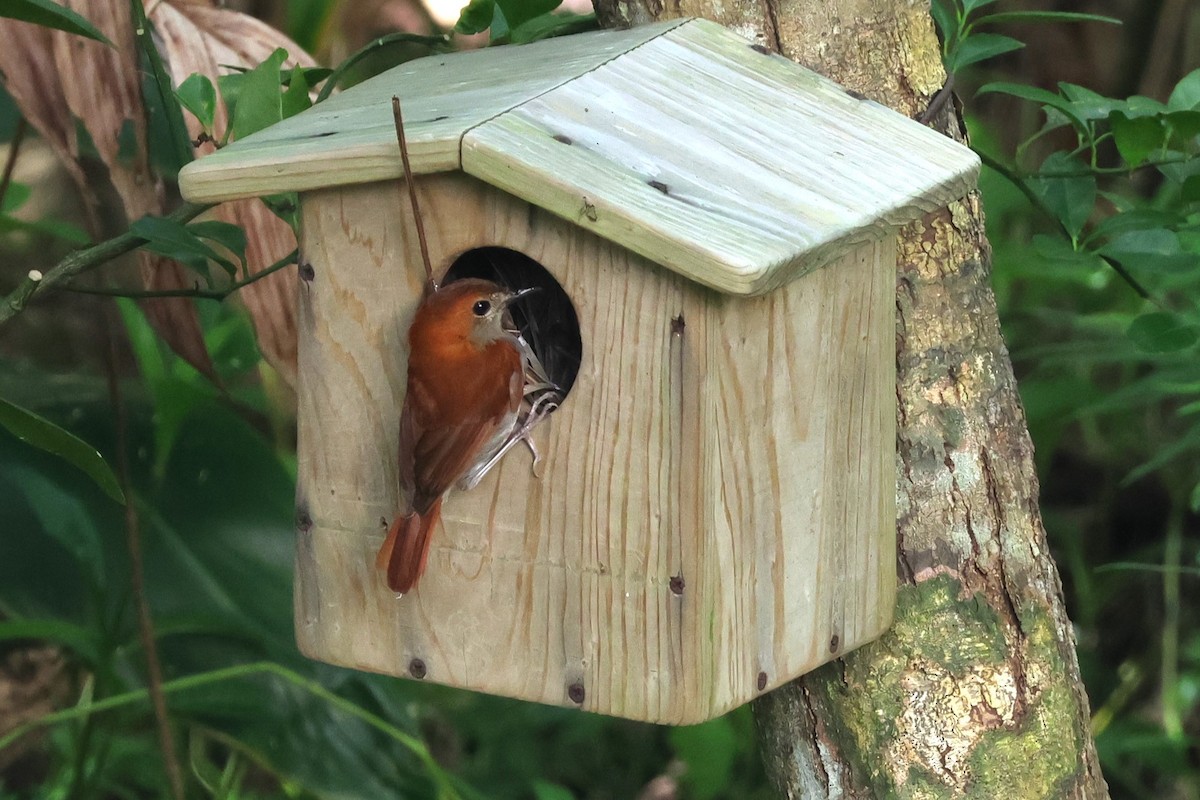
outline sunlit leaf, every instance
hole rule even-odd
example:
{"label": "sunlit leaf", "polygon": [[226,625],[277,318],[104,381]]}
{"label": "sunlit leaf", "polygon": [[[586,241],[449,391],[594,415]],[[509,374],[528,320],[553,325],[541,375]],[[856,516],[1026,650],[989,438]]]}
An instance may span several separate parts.
{"label": "sunlit leaf", "polygon": [[72,10],[50,0],[4,0],[4,4],[0,6],[0,17],[14,19],[83,36],[112,46],[112,42],[99,31],[88,20]]}
{"label": "sunlit leaf", "polygon": [[473,0],[462,9],[454,30],[460,34],[471,35],[479,33],[488,29],[492,23],[496,5],[494,0]]}
{"label": "sunlit leaf", "polygon": [[208,76],[198,73],[193,73],[174,91],[181,105],[194,115],[205,130],[212,131],[216,106],[216,90]]}
{"label": "sunlit leaf", "polygon": [[1167,107],[1173,111],[1182,111],[1195,109],[1200,106],[1200,68],[1191,72],[1176,84],[1168,100]]}
{"label": "sunlit leaf", "polygon": [[[234,140],[246,137],[283,119],[281,66],[287,57],[287,52],[280,48],[260,64],[239,78],[230,131]],[[222,81],[222,92],[227,85]]]}
{"label": "sunlit leaf", "polygon": [[82,470],[110,497],[118,503],[125,503],[125,498],[116,477],[104,459],[95,448],[57,425],[32,412],[0,399],[0,424],[20,440],[59,457]]}

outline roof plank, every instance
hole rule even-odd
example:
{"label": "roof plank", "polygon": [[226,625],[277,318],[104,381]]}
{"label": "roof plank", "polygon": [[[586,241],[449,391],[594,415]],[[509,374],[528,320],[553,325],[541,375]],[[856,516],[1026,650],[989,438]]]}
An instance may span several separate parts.
{"label": "roof plank", "polygon": [[194,202],[212,202],[400,177],[402,173],[391,108],[391,96],[399,95],[404,105],[406,136],[415,175],[459,169],[460,140],[465,131],[599,66],[687,21],[674,20],[624,31],[606,31],[579,37],[563,37],[527,44],[428,57],[408,62],[333,96],[305,112],[243,139],[186,166],[179,176],[183,195]]}
{"label": "roof plank", "polygon": [[713,288],[737,294],[757,294],[770,289],[971,191],[979,161],[969,149],[877,103],[852,97],[834,83],[779,56],[763,54],[719,25],[696,19],[640,47],[636,53],[608,63],[468,132],[463,143],[463,170]]}

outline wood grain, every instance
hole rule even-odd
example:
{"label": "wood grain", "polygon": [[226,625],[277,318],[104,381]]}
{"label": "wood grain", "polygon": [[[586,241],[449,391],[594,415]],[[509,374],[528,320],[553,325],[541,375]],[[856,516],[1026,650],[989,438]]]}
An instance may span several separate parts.
{"label": "wood grain", "polygon": [[971,150],[881,105],[849,95],[836,84],[781,57],[760,53],[733,32],[705,20],[693,20],[466,133],[462,169],[705,285],[733,294],[760,294],[844,254],[858,244],[890,235],[896,227],[963,196],[975,185],[979,161]]}
{"label": "wood grain", "polygon": [[[300,290],[300,429],[296,622],[299,646],[313,658],[401,676],[417,658],[431,681],[650,721],[684,724],[708,718],[758,695],[761,672],[767,689],[881,633],[891,619],[894,575],[893,249],[889,243],[863,245],[846,258],[762,298],[739,299],[712,292],[467,175],[451,174],[420,178],[432,256],[441,272],[464,250],[483,245],[509,246],[537,260],[557,278],[576,304],[585,349],[578,380],[561,410],[539,431],[544,477],[533,477],[527,452],[515,450],[474,490],[449,496],[424,579],[416,592],[397,601],[373,568],[375,550],[397,505],[394,457],[406,366],[405,333],[420,291],[422,270],[400,181],[331,189],[304,194],[302,251],[316,276]],[[583,688],[582,703],[574,703],[572,686]]]}

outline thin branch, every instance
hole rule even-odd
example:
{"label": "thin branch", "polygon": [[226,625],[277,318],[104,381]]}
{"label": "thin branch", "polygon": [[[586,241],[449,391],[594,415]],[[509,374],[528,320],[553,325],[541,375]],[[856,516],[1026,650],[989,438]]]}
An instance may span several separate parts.
{"label": "thin branch", "polygon": [[9,145],[9,150],[3,171],[0,175],[0,207],[2,207],[4,199],[10,186],[20,148],[27,130],[28,123],[22,115],[18,118],[17,125]]}
{"label": "thin branch", "polygon": [[[132,251],[145,244],[147,240],[127,230],[122,234],[93,246],[70,254],[38,279],[32,279],[33,273],[21,284],[7,296],[0,300],[0,324],[4,323],[22,311],[31,298],[70,279],[104,265],[116,257]],[[185,203],[169,215],[168,219],[186,223],[210,208],[212,205]]]}
{"label": "thin branch", "polygon": [[421,214],[419,207],[417,194],[409,159],[399,97],[394,95],[392,99],[392,104],[395,127],[401,154],[405,181],[407,186],[416,227],[421,254],[427,278],[429,291],[436,292],[439,288],[434,276]]}
{"label": "thin branch", "polygon": [[293,250],[289,255],[249,277],[231,284],[222,289],[207,290],[198,288],[167,290],[141,290],[77,286],[73,284],[62,287],[62,290],[76,293],[129,298],[133,299],[172,298],[179,297],[205,299],[221,302],[241,289],[297,262],[298,258],[298,250]]}
{"label": "thin branch", "polygon": [[115,417],[118,477],[127,500],[124,509],[127,548],[130,560],[130,584],[137,615],[139,634],[146,661],[148,689],[157,725],[159,743],[173,800],[185,800],[183,775],[173,737],[163,688],[163,678],[151,614],[145,592],[143,555],[140,526],[130,475],[127,437],[128,429],[126,414],[117,373],[118,356],[116,340],[107,326],[108,348],[106,361],[109,394]]}
{"label": "thin branch", "polygon": [[916,119],[922,124],[928,124],[933,121],[949,101],[953,95],[955,84],[955,73],[949,73],[943,86],[939,89],[923,112]]}
{"label": "thin branch", "polygon": [[[1001,175],[1016,187],[1029,201],[1038,210],[1057,225],[1062,233],[1070,238],[1070,233],[1058,218],[1022,177],[997,160],[982,152],[975,150],[981,162]],[[1140,297],[1162,307],[1161,302],[1156,298],[1118,262],[1099,253],[1100,258],[1122,278]]]}

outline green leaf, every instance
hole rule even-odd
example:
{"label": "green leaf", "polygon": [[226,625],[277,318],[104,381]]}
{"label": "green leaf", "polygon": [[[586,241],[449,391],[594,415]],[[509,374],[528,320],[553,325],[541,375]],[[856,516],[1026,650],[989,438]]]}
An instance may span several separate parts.
{"label": "green leaf", "polygon": [[1193,489],[1190,495],[1189,506],[1193,514],[1200,514],[1200,482]]}
{"label": "green leaf", "polygon": [[1076,177],[1050,177],[1034,176],[1027,183],[1073,238],[1078,236],[1091,214],[1095,205],[1097,190],[1095,177],[1086,173],[1086,169],[1082,163],[1062,152],[1054,152],[1042,163],[1041,172],[1049,175],[1079,173]]}
{"label": "green leaf", "polygon": [[932,0],[931,7],[932,16],[944,42],[950,44],[959,32],[958,20],[950,0]]}
{"label": "green leaf", "polygon": [[578,33],[596,29],[599,25],[595,14],[576,14],[568,12],[551,12],[529,20],[511,31],[509,39],[512,44],[521,44],[553,37]]}
{"label": "green leaf", "polygon": [[947,71],[956,72],[964,67],[1025,47],[1024,43],[1011,37],[994,34],[974,34],[964,39],[950,56]]}
{"label": "green leaf", "polygon": [[672,728],[668,737],[677,755],[687,766],[684,779],[690,789],[689,796],[703,800],[707,800],[725,792],[729,786],[738,741],[728,717],[720,717],[702,724]]}
{"label": "green leaf", "polygon": [[1058,86],[1061,93],[1069,102],[1072,110],[1080,119],[1087,120],[1107,119],[1113,111],[1124,110],[1128,107],[1125,100],[1107,97],[1085,87],[1067,82],[1059,82]]}
{"label": "green leaf", "polygon": [[147,240],[145,248],[160,255],[173,259],[197,271],[204,277],[208,277],[207,270],[209,261],[219,264],[232,278],[236,273],[236,266],[217,252],[203,241],[185,225],[171,219],[147,216],[134,222],[130,227],[130,231]]}
{"label": "green leaf", "polygon": [[[238,85],[229,136],[235,140],[246,137],[283,119],[283,93],[281,67],[288,53],[280,47],[258,66],[242,75]],[[222,84],[223,92],[226,84]]]}
{"label": "green leaf", "polygon": [[1160,228],[1149,228],[1121,233],[1100,249],[1100,253],[1119,261],[1123,266],[1135,270],[1145,269],[1167,271],[1187,270],[1195,266],[1200,256],[1183,250],[1178,235],[1173,231]]}
{"label": "green leaf", "polygon": [[1104,238],[1111,239],[1123,233],[1148,229],[1168,229],[1184,223],[1180,214],[1169,211],[1142,207],[1137,207],[1113,215],[1098,223],[1089,238],[1089,242]]}
{"label": "green leaf", "polygon": [[205,220],[188,224],[184,229],[194,235],[217,243],[234,254],[241,265],[245,268],[245,256],[247,245],[247,237],[244,229],[235,224],[217,220]]}
{"label": "green leaf", "polygon": [[205,75],[198,73],[192,73],[174,92],[181,105],[195,116],[206,131],[211,131],[213,127],[216,107],[216,90],[211,80]]}
{"label": "green leaf", "polygon": [[17,210],[21,207],[28,201],[32,194],[32,188],[27,184],[13,181],[8,184],[7,190],[0,205],[0,214],[9,214]]}
{"label": "green leaf", "polygon": [[86,37],[112,46],[112,42],[106,37],[85,18],[73,11],[49,0],[5,0],[3,7],[0,7],[0,17],[20,20]]}
{"label": "green leaf", "polygon": [[1113,17],[1097,14],[1074,12],[1040,11],[1014,11],[1012,12],[1001,12],[980,17],[972,21],[973,25],[995,24],[1015,22],[1097,22],[1118,25],[1122,25],[1122,20]]}
{"label": "green leaf", "polygon": [[1152,153],[1166,145],[1167,132],[1160,118],[1152,117],[1136,117],[1132,119],[1122,112],[1117,111],[1111,114],[1109,121],[1119,153],[1129,166],[1136,167],[1145,162]]}
{"label": "green leaf", "polygon": [[151,162],[160,175],[175,181],[180,169],[192,160],[193,156],[190,137],[183,118],[182,109],[160,55],[153,41],[153,29],[145,14],[141,0],[132,0],[137,51],[142,77],[142,86],[148,146]]}
{"label": "green leaf", "polygon": [[1164,312],[1151,312],[1138,317],[1132,322],[1127,331],[1128,338],[1141,350],[1150,353],[1164,353],[1175,352],[1189,348],[1200,339],[1200,329],[1176,315]]}
{"label": "green leaf", "polygon": [[503,20],[503,13],[499,10],[495,0],[472,0],[469,4],[463,8],[454,29],[458,33],[466,35],[473,35],[488,30],[492,25],[498,13]]}
{"label": "green leaf", "polygon": [[1076,112],[1072,103],[1060,95],[1037,87],[1008,82],[993,82],[984,85],[977,91],[976,96],[993,93],[1001,93],[1041,104],[1057,110],[1067,117],[1076,128],[1085,133],[1089,130],[1086,125]]}
{"label": "green leaf", "polygon": [[109,466],[96,449],[62,428],[32,412],[0,399],[0,424],[20,440],[63,459],[85,472],[114,501],[124,504],[125,498],[117,479]]}
{"label": "green leaf", "polygon": [[535,800],[575,800],[575,795],[570,791],[561,785],[549,783],[541,780],[537,780],[533,782],[532,788]]}
{"label": "green leaf", "polygon": [[493,17],[492,36],[507,35],[512,30],[537,17],[552,11],[560,5],[561,0],[496,0],[495,6],[502,11],[502,16],[498,19],[505,24],[505,29],[502,34],[497,34],[497,18]]}
{"label": "green leaf", "polygon": [[1186,178],[1181,188],[1181,200],[1185,203],[1193,203],[1200,202],[1200,175],[1194,175]]}
{"label": "green leaf", "polygon": [[1195,109],[1200,106],[1200,69],[1195,69],[1177,83],[1170,96],[1167,103],[1168,108],[1173,111],[1183,111]]}
{"label": "green leaf", "polygon": [[0,621],[0,642],[27,639],[35,639],[49,641],[66,647],[75,653],[88,664],[93,666],[98,664],[100,647],[97,634],[93,630],[64,620],[52,619],[8,619]]}
{"label": "green leaf", "polygon": [[288,86],[281,99],[281,113],[283,118],[288,118],[313,106],[310,96],[310,86],[307,73],[300,69],[294,69],[280,76]]}
{"label": "green leaf", "polygon": [[998,0],[962,0],[963,9],[967,16],[979,8],[989,5],[997,1]]}
{"label": "green leaf", "polygon": [[497,3],[493,8],[493,18],[489,30],[489,45],[494,44],[499,44],[507,42],[510,31],[510,27],[501,6]]}

